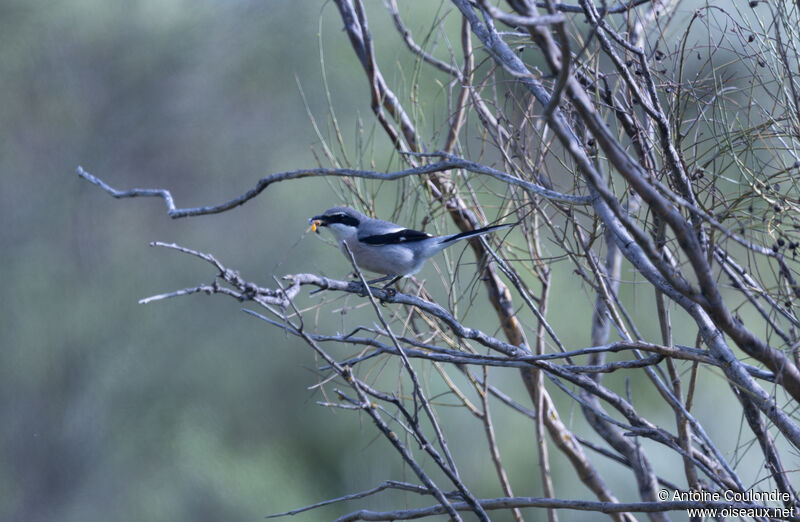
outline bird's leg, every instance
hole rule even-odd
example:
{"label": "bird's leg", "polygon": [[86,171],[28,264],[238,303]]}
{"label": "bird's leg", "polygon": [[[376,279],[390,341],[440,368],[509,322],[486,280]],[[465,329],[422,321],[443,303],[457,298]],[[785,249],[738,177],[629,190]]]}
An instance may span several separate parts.
{"label": "bird's leg", "polygon": [[372,283],[382,281],[387,279],[391,279],[391,280],[381,288],[384,290],[386,290],[395,283],[403,277],[404,276],[385,276],[387,277],[383,278],[370,282]]}
{"label": "bird's leg", "polygon": [[386,276],[379,278],[367,281],[367,285],[372,285],[376,283],[388,280],[394,278],[391,282],[384,286],[388,286],[395,282],[396,280],[400,278],[400,276],[396,277],[391,275],[386,275]]}
{"label": "bird's leg", "polygon": [[[362,283],[360,279],[358,279],[358,273],[352,274],[357,277],[357,280],[352,283],[359,285],[361,289],[359,293],[360,297],[364,297],[368,294],[366,286]],[[375,283],[384,281],[390,279],[395,276],[388,275],[383,277],[371,280],[366,281],[366,285],[369,286],[373,285]]]}
{"label": "bird's leg", "polygon": [[[392,285],[404,276],[387,275],[382,277],[375,279],[367,281],[367,285],[371,286],[373,284],[389,280],[389,282],[382,286],[380,290],[384,291],[389,298],[396,296],[396,290],[389,287]],[[362,297],[366,295],[366,289],[364,289],[362,293]]]}

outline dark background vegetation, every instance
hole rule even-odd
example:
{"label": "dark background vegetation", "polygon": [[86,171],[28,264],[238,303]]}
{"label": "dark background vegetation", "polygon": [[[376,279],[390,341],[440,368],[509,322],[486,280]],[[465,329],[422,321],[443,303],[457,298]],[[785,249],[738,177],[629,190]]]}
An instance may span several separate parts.
{"label": "dark background vegetation", "polygon": [[[258,520],[264,515],[337,494],[361,482],[344,463],[371,451],[366,441],[347,445],[358,426],[313,405],[311,359],[291,341],[242,314],[235,303],[212,299],[137,305],[137,299],[214,276],[206,267],[148,247],[151,240],[176,241],[215,252],[248,275],[267,284],[282,260],[288,270],[320,268],[309,254],[325,252],[326,244],[300,240],[308,214],[327,201],[325,184],[300,183],[275,188],[243,208],[214,218],[171,221],[158,200],[115,201],[73,174],[79,163],[119,187],[162,186],[172,190],[179,205],[214,203],[239,194],[268,172],[316,165],[309,149],[316,140],[294,78],[301,80],[312,112],[324,109],[317,37],[322,4],[248,1],[34,2],[6,0],[0,3],[0,136],[0,262],[4,279],[0,315],[0,520]],[[338,88],[335,95],[351,109],[343,117],[349,121],[364,102],[357,89]],[[334,28],[322,37],[334,57],[350,50]],[[327,68],[331,80],[341,85],[348,63]]]}
{"label": "dark background vegetation", "polygon": [[[355,163],[384,169],[390,148],[371,118],[366,83],[333,7],[319,2],[146,0],[133,2],[1,0],[0,5],[0,263],[3,278],[0,325],[0,520],[38,521],[147,520],[260,520],[264,515],[371,487],[388,477],[402,478],[406,473],[369,424],[316,406],[314,359],[302,344],[240,312],[237,302],[200,296],[139,306],[138,298],[212,280],[214,274],[201,262],[147,246],[151,240],[174,241],[215,255],[250,279],[271,287],[274,275],[305,271],[343,277],[348,267],[339,254],[306,233],[308,216],[340,202],[327,182],[318,180],[276,185],[243,207],[217,216],[170,220],[160,199],[116,201],[73,174],[78,164],[119,188],[160,187],[171,189],[179,206],[214,204],[241,194],[267,173],[316,166],[318,141],[309,112],[326,135],[328,106],[322,71]],[[579,323],[570,342],[587,343],[590,299],[571,300],[573,291],[588,295],[567,267],[555,274],[551,321],[556,327]],[[396,34],[376,41],[385,68],[400,86],[407,80],[391,62],[409,58]],[[508,462],[511,475],[530,473],[530,495],[537,494],[535,462]],[[370,18],[374,33],[394,31],[386,15]],[[343,511],[337,508],[305,514],[303,520],[325,520]],[[499,435],[507,443],[528,426],[508,424]],[[556,490],[576,481],[569,473],[560,474],[556,457]],[[437,8],[417,2],[414,19],[424,20]],[[535,455],[527,439],[516,442],[522,454]],[[708,416],[720,404],[697,405]],[[359,502],[362,508],[376,505],[374,499]],[[735,436],[736,425],[719,427]],[[642,319],[653,311],[636,310]]]}

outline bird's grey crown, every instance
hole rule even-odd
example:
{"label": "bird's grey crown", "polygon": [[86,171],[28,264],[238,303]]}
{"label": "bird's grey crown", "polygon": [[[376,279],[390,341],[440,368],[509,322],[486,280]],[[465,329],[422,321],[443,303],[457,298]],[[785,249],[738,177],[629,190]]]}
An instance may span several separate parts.
{"label": "bird's grey crown", "polygon": [[337,206],[329,209],[325,211],[322,215],[325,216],[333,216],[339,214],[346,215],[361,220],[367,216],[358,211],[349,207],[343,206]]}

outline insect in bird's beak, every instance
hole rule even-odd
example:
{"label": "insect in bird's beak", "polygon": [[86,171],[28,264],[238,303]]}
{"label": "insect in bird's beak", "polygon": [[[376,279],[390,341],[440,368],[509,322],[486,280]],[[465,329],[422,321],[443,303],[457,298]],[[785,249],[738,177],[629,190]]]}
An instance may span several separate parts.
{"label": "insect in bird's beak", "polygon": [[327,220],[324,215],[318,215],[312,217],[308,220],[311,226],[311,230],[314,232],[319,233],[319,228],[326,226]]}

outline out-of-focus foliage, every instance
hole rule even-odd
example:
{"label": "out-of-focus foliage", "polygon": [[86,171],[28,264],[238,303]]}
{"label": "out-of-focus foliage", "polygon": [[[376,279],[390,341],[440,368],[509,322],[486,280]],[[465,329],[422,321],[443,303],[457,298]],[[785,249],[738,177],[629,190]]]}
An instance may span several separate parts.
{"label": "out-of-focus foliage", "polygon": [[[315,240],[300,241],[307,217],[330,197],[325,183],[276,187],[246,207],[212,219],[171,221],[157,200],[115,201],[73,175],[79,163],[119,187],[161,186],[172,189],[179,205],[213,204],[239,194],[269,172],[317,165],[309,147],[317,141],[295,79],[302,84],[311,111],[324,123],[326,106],[319,65],[318,21],[337,15],[312,2],[301,8],[293,2],[140,1],[136,2],[3,0],[0,4],[0,262],[3,276],[0,325],[0,520],[34,521],[149,520],[256,520],[267,514],[363,487],[372,477],[353,477],[346,462],[376,454],[371,438],[344,416],[333,416],[315,405],[313,359],[290,341],[241,313],[236,303],[202,298],[140,306],[137,299],[214,275],[205,267],[146,246],[152,240],[177,241],[216,253],[254,279],[268,283],[281,266],[320,269],[316,257],[328,247]],[[350,60],[330,66],[327,74],[341,86],[330,95],[349,109],[341,121],[348,123],[369,104],[357,88],[342,88],[341,80],[355,64]],[[330,55],[348,55],[347,41],[333,30],[322,39]]]}

